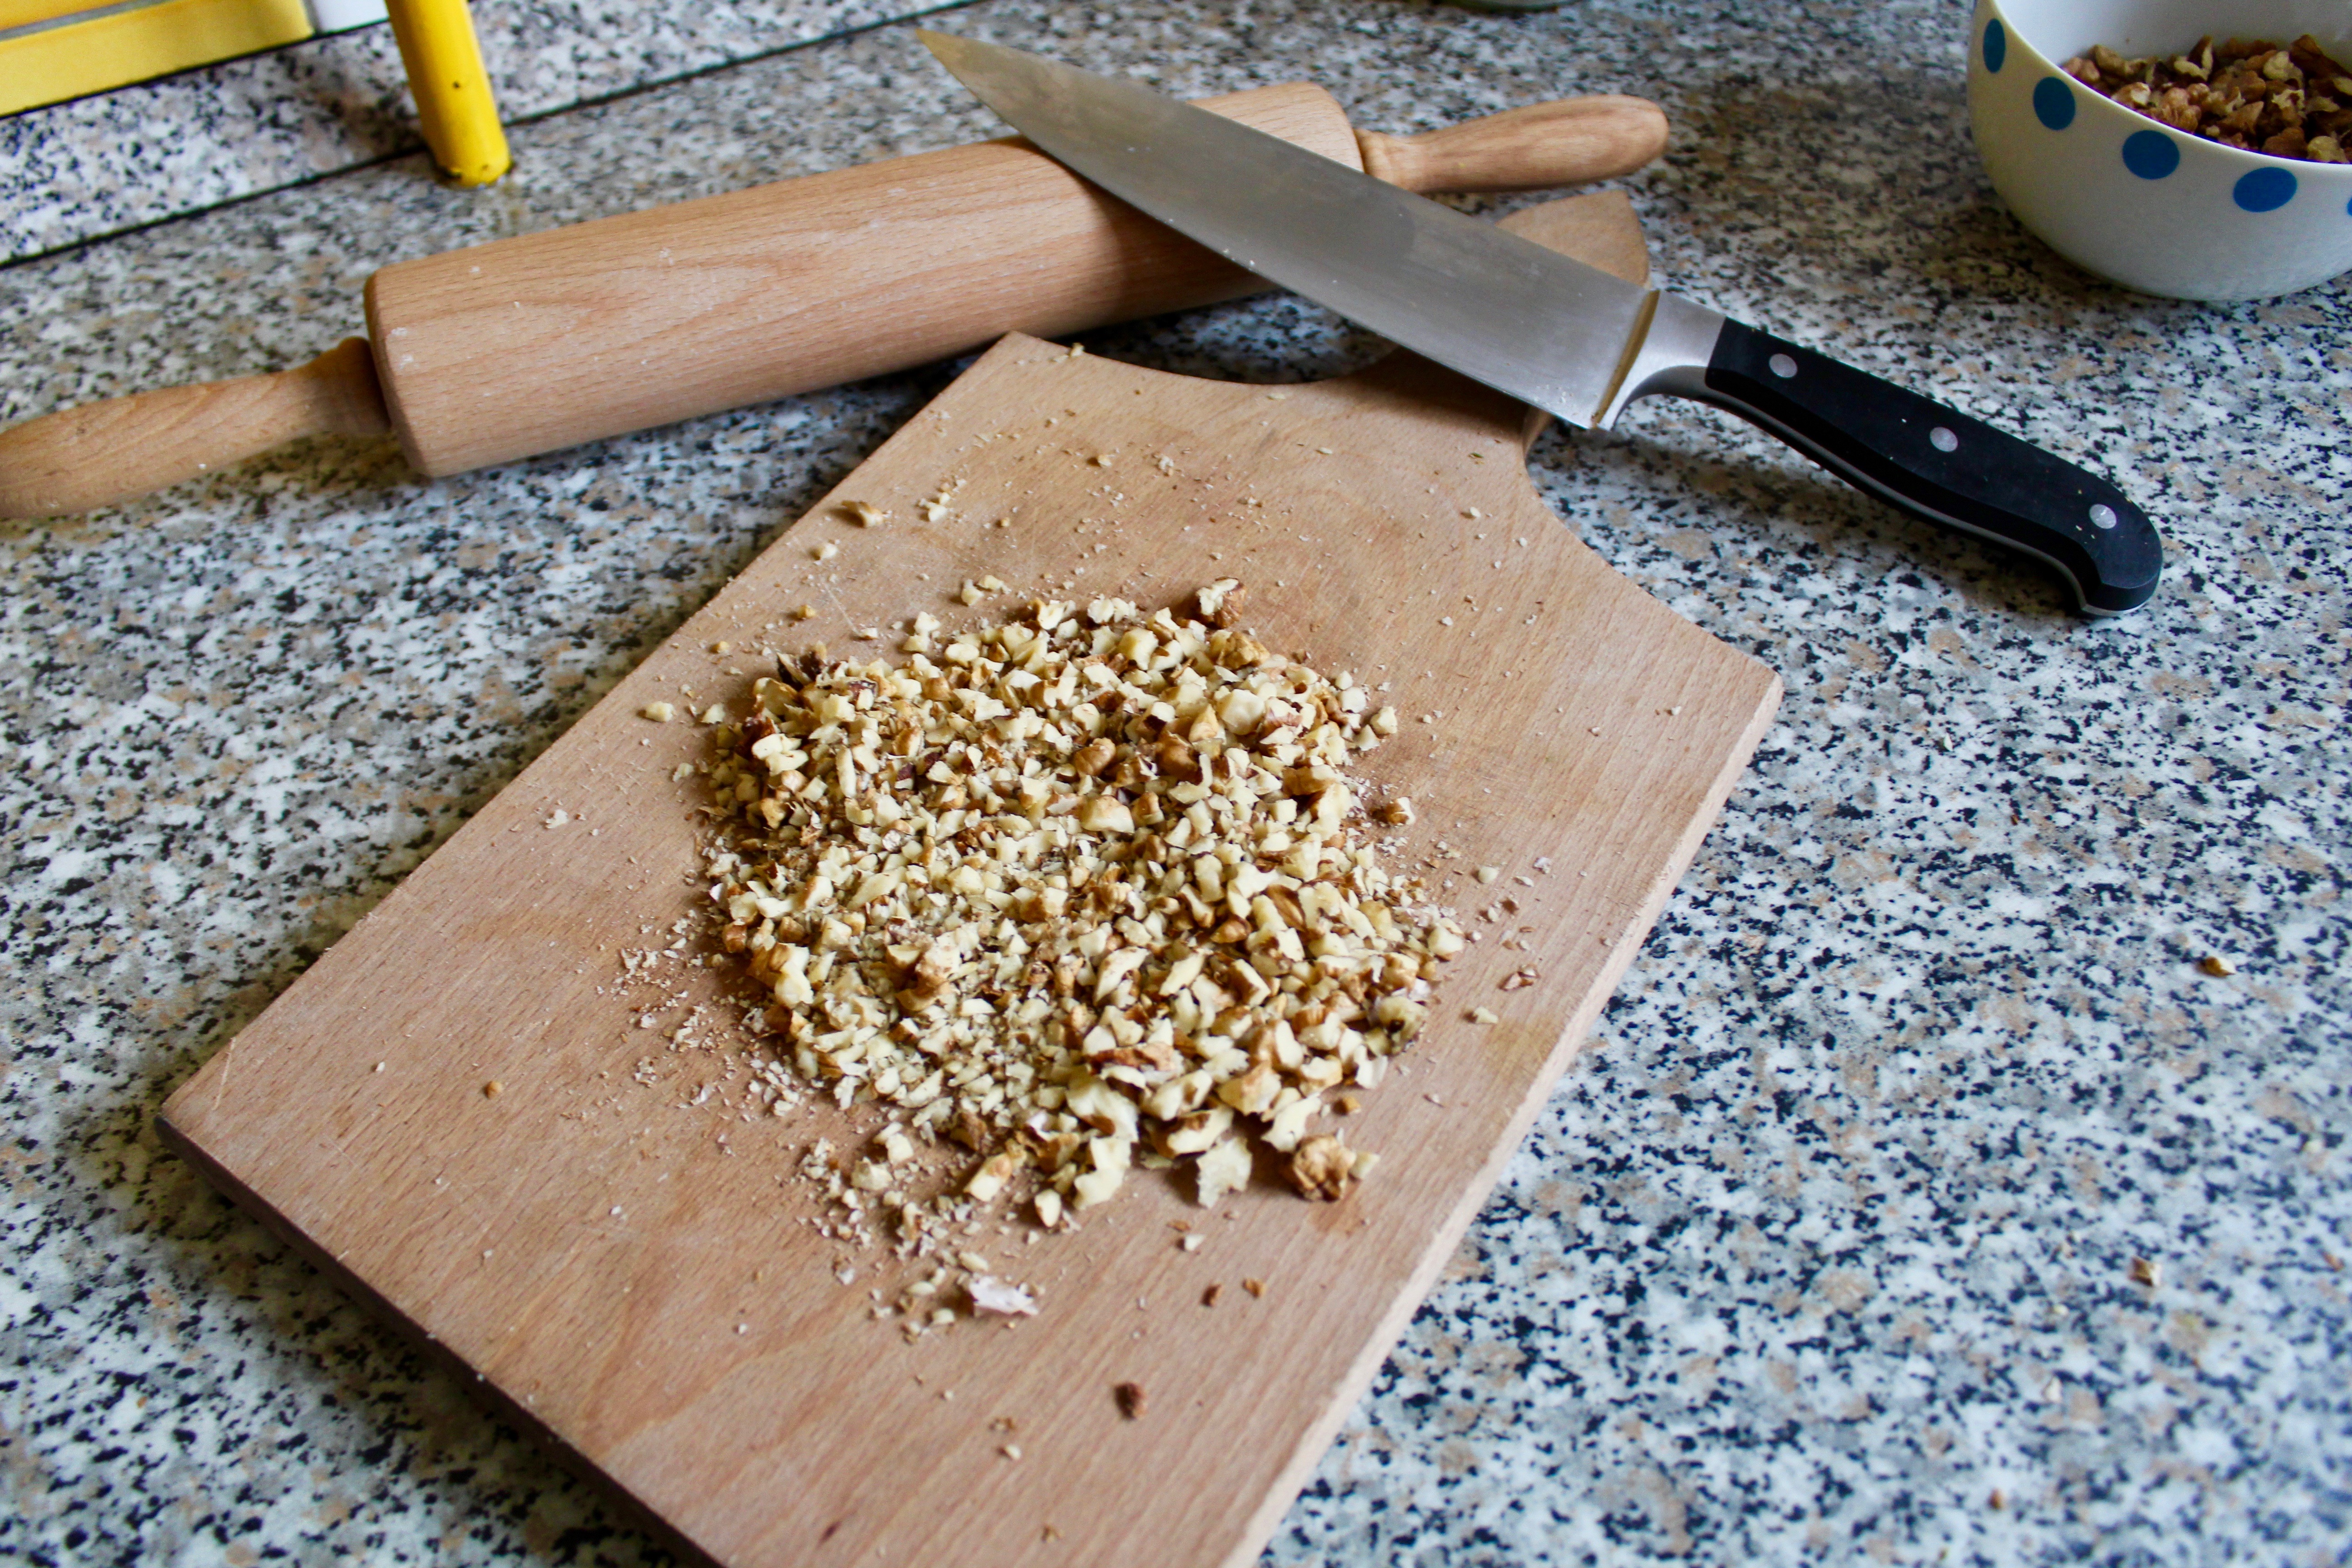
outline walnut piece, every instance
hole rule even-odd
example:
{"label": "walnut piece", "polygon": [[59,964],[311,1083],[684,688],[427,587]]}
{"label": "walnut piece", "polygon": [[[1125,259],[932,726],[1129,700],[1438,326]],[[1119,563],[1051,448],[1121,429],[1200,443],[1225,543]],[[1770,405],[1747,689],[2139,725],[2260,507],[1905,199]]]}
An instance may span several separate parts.
{"label": "walnut piece", "polygon": [[1006,1283],[991,1276],[982,1275],[972,1279],[969,1289],[974,1313],[1002,1316],[1034,1316],[1037,1310],[1036,1303],[1028,1290],[1019,1286]]}
{"label": "walnut piece", "polygon": [[1316,1201],[1331,1202],[1343,1197],[1354,1181],[1354,1158],[1338,1135],[1319,1134],[1303,1140],[1292,1152],[1286,1173],[1301,1195]]}
{"label": "walnut piece", "polygon": [[1247,590],[1236,579],[1225,578],[1198,589],[1195,596],[1200,619],[1212,627],[1224,629],[1238,625],[1244,611]]}

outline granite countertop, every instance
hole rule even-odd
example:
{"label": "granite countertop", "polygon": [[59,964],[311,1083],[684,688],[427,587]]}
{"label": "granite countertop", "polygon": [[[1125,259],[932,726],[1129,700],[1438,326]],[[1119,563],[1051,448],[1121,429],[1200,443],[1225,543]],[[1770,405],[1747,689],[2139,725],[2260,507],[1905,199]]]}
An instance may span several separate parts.
{"label": "granite countertop", "polygon": [[[0,119],[0,261],[23,258],[416,151],[423,145],[402,60],[389,26],[381,23]],[[936,8],[921,0],[500,0],[473,6],[483,58],[502,117],[510,124]]]}
{"label": "granite countertop", "polygon": [[[2126,295],[2058,261],[2002,214],[1969,146],[1957,2],[1587,1],[1527,18],[1381,0],[1140,0],[1114,11],[983,0],[953,25],[1196,94],[1313,75],[1371,127],[1405,131],[1579,90],[1654,96],[1677,126],[1668,158],[1629,182],[1665,282],[2117,473],[2163,525],[2172,565],[2154,605],[2112,626],[2075,621],[2053,584],[1985,548],[1916,528],[1732,421],[1690,405],[1644,404],[1614,435],[1547,435],[1531,468],[1567,526],[1671,607],[1783,673],[1785,708],[1571,1074],[1267,1552],[1271,1563],[1768,1563],[2321,1564],[2352,1553],[2352,1181],[2345,1153],[2352,982],[2347,935],[2352,291],[2344,281],[2271,304],[2211,309]],[[0,905],[10,980],[0,1000],[0,1557],[38,1563],[646,1563],[662,1554],[159,1147],[162,1100],[676,624],[946,381],[942,366],[427,484],[384,442],[315,441],[88,520],[2,526]],[[0,420],[113,392],[280,367],[357,329],[359,285],[380,264],[495,236],[997,132],[898,26],[820,42],[517,128],[518,174],[484,193],[444,190],[407,156],[0,270]],[[1360,363],[1375,346],[1312,306],[1270,299],[1094,335],[1089,350],[1200,374],[1293,381]]]}

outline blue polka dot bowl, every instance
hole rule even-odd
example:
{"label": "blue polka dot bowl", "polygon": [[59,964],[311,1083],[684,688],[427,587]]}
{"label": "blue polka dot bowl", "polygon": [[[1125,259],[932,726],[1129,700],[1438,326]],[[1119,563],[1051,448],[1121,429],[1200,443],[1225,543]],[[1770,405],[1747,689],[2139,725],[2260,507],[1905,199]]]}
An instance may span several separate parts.
{"label": "blue polka dot bowl", "polygon": [[2304,162],[2236,149],[2173,129],[2117,104],[2063,74],[2062,63],[2103,43],[2130,58],[2183,52],[2203,36],[2268,38],[2284,44],[2310,32],[2339,60],[2352,61],[2352,5],[2347,0],[1977,0],[1969,39],[1969,92],[1975,138],[1994,186],[2021,223],[2071,261],[2126,287],[2159,296],[2221,301],[2271,298],[2313,287],[2352,268],[2352,165]]}

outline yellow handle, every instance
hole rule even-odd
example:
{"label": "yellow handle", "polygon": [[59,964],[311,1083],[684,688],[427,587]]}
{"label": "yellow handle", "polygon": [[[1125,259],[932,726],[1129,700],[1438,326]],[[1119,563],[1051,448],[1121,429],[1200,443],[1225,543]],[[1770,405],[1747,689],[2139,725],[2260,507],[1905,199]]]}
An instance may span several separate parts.
{"label": "yellow handle", "polygon": [[389,16],[417,106],[423,132],[437,164],[461,185],[477,186],[495,182],[509,168],[511,160],[466,0],[386,0]]}

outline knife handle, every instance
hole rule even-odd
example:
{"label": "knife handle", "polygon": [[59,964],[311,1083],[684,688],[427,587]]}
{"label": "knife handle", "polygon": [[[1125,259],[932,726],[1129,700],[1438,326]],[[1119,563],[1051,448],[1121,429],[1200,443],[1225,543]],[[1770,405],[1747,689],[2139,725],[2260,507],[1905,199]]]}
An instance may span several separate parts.
{"label": "knife handle", "polygon": [[1360,131],[1355,133],[1366,174],[1414,193],[1497,193],[1555,187],[1617,177],[1644,166],[1664,152],[1669,125],[1660,107],[1643,99],[1622,95],[1599,95],[1531,105],[1417,135],[1399,136]]}
{"label": "knife handle", "polygon": [[300,437],[320,435],[382,436],[390,429],[367,339],[353,337],[301,365],[278,373],[141,393],[63,410],[0,430],[0,518],[21,519],[70,515],[126,500],[239,461]]}
{"label": "knife handle", "polygon": [[1864,372],[1736,321],[1724,321],[1701,374],[1687,370],[1654,377],[1645,389],[1679,394],[1722,407],[1779,437],[1850,483],[1924,520],[2019,551],[2049,563],[2065,578],[2083,614],[2105,616],[2136,608],[2153,596],[2162,568],[2162,542],[2147,517],[2110,481],[1971,417]]}

